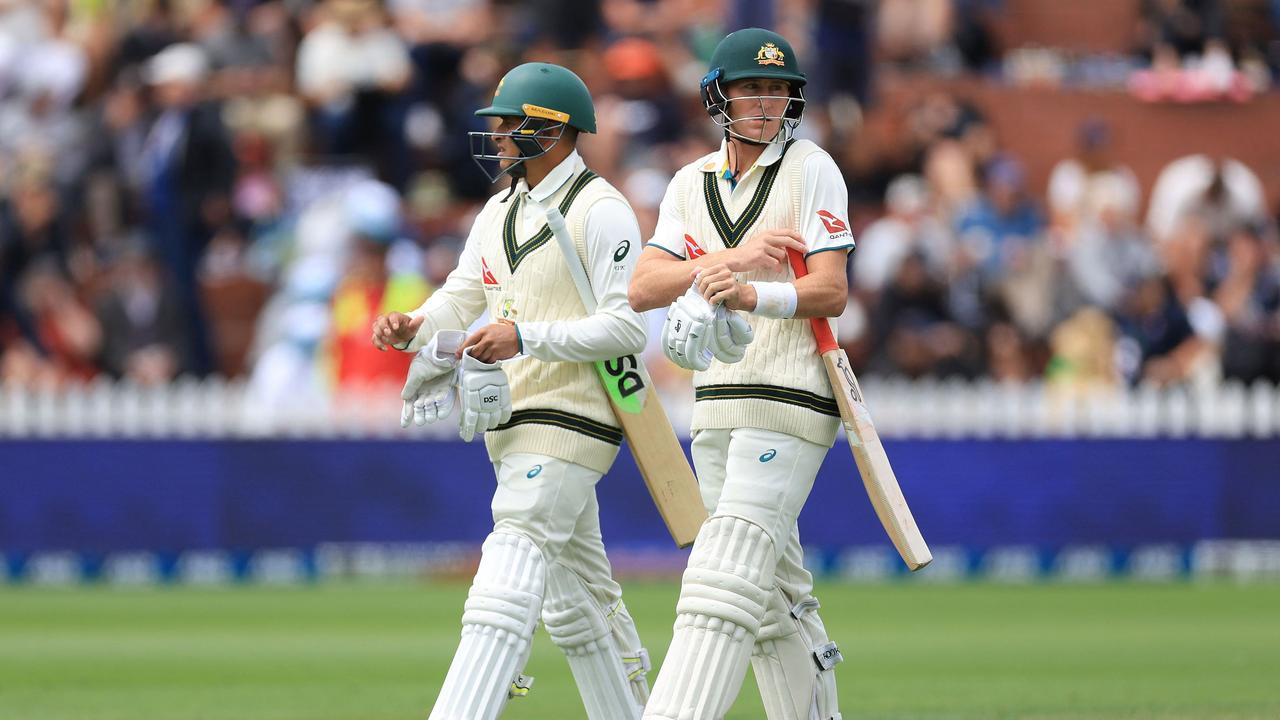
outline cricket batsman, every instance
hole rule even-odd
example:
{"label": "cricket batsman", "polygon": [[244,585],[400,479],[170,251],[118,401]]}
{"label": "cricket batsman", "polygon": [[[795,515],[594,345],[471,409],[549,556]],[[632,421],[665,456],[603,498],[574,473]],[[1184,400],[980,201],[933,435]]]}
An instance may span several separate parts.
{"label": "cricket batsman", "polygon": [[[696,373],[692,455],[709,518],[700,530],[683,577],[673,638],[643,717],[654,720],[720,720],[733,705],[751,660],[769,720],[830,720],[840,718],[833,667],[843,659],[819,617],[810,574],[803,567],[797,520],[825,456],[835,439],[840,415],[806,318],[840,316],[847,302],[846,260],[855,243],[847,226],[847,188],[833,159],[811,141],[793,139],[803,114],[805,77],[790,44],[775,32],[754,28],[731,33],[717,46],[701,86],[706,111],[725,134],[720,149],[679,170],[666,190],[654,236],[642,253],[629,290],[632,308],[642,311],[670,304],[662,341],[667,357]],[[797,281],[788,265],[787,249],[805,252],[809,274]]]}
{"label": "cricket batsman", "polygon": [[[461,640],[431,715],[431,720],[492,720],[500,715],[509,697],[527,693],[529,681],[523,673],[539,618],[566,656],[590,720],[638,719],[648,694],[648,658],[614,580],[602,541],[595,486],[614,461],[623,436],[592,363],[642,351],[646,341],[645,322],[627,303],[627,287],[640,243],[638,221],[622,194],[587,168],[574,146],[579,133],[597,131],[593,100],[581,79],[565,67],[530,62],[512,69],[501,81],[491,105],[476,112],[497,124],[493,131],[471,133],[473,156],[493,181],[509,175],[511,188],[492,197],[477,216],[456,268],[438,291],[416,310],[379,317],[373,325],[373,344],[417,353],[404,389],[402,424],[432,422],[448,416],[457,397],[461,437],[468,441],[482,432],[498,481],[492,504],[493,525],[465,605]],[[547,225],[546,211],[554,206],[561,213],[598,301],[597,311],[588,314],[570,276],[568,262]],[[495,321],[464,338],[464,332],[486,309]]]}

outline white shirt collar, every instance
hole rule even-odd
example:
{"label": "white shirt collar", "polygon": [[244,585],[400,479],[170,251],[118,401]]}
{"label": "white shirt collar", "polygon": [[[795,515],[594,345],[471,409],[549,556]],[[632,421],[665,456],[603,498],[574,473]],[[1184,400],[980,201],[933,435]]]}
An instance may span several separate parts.
{"label": "white shirt collar", "polygon": [[585,163],[575,148],[560,164],[553,169],[532,189],[528,188],[527,180],[522,178],[519,192],[527,192],[532,199],[539,203],[543,203],[560,188],[585,169]]}
{"label": "white shirt collar", "polygon": [[[722,139],[720,146],[717,152],[707,159],[699,168],[702,172],[715,172],[721,175],[729,168],[727,149],[727,140]],[[753,167],[766,167],[778,161],[782,156],[786,143],[770,143],[761,154]],[[743,173],[743,178],[748,173]]]}

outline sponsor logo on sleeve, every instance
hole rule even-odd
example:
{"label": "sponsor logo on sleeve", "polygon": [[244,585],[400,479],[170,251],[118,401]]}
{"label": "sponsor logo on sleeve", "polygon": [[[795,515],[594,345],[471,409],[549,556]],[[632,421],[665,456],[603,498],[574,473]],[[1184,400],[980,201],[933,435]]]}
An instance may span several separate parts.
{"label": "sponsor logo on sleeve", "polygon": [[851,232],[846,222],[829,211],[824,210],[820,210],[816,212],[825,227],[831,239],[843,237],[851,237]]}
{"label": "sponsor logo on sleeve", "polygon": [[685,234],[684,237],[687,259],[695,259],[706,254],[706,252],[689,234]]}

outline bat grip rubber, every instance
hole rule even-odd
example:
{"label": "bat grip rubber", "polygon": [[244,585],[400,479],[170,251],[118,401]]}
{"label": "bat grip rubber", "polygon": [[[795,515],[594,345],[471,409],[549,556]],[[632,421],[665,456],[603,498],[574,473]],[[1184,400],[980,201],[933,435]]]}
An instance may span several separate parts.
{"label": "bat grip rubber", "polygon": [[[827,318],[810,318],[810,324],[816,340],[818,352],[821,355],[839,348]],[[805,258],[799,251],[789,248],[787,252],[791,267],[796,278],[801,278],[808,274],[807,266]]]}

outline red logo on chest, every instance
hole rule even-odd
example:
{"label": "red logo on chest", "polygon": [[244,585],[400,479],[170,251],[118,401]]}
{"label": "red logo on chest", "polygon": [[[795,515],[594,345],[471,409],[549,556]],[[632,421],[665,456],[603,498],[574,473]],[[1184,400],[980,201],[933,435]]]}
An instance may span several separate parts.
{"label": "red logo on chest", "polygon": [[489,286],[497,286],[499,284],[495,277],[490,270],[484,258],[482,256],[482,280],[484,285]]}

